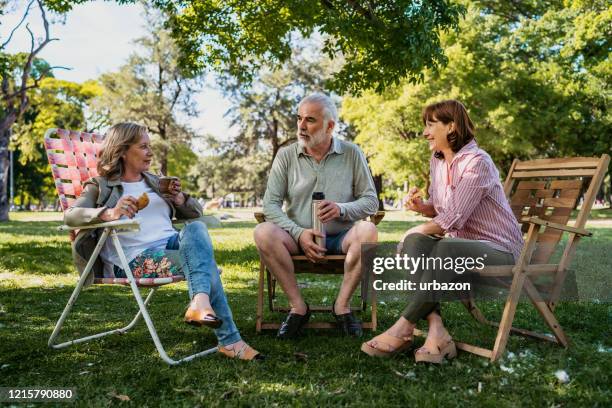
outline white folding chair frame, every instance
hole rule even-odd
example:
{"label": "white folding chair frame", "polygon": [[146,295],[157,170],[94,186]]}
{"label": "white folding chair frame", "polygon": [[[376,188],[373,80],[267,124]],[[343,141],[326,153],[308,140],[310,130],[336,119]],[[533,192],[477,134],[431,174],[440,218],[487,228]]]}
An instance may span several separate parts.
{"label": "white folding chair frame", "polygon": [[[86,342],[90,340],[107,336],[115,333],[122,334],[133,328],[142,316],[146,324],[153,341],[162,359],[170,365],[175,365],[217,352],[217,348],[215,347],[193,354],[177,360],[170,358],[163,347],[148,311],[147,306],[157,288],[153,287],[144,302],[117,235],[139,229],[139,220],[119,220],[81,227],[60,226],[59,229],[63,231],[104,228],[101,236],[83,272],[48,341],[48,345],[56,350],[75,344]],[[55,341],[68,315],[75,303],[93,266],[96,259],[109,236],[111,238],[129,282],[132,291],[138,305],[138,312],[129,324],[124,327],[56,344]]]}

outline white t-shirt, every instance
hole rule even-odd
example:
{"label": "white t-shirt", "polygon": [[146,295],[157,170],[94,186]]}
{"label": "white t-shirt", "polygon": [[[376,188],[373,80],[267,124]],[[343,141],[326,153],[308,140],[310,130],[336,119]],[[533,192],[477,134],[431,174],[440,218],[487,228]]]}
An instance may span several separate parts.
{"label": "white t-shirt", "polygon": [[[172,226],[170,206],[143,181],[136,182],[122,182],[123,190],[123,196],[131,196],[137,199],[146,191],[150,203],[143,209],[138,211],[134,218],[140,220],[140,231],[123,234],[118,236],[128,262],[132,260],[146,249],[164,249],[170,237],[177,233]],[[113,264],[122,268],[121,263],[110,237],[105,243],[100,255],[104,263],[104,277],[114,277]],[[128,219],[125,215],[120,219]]]}

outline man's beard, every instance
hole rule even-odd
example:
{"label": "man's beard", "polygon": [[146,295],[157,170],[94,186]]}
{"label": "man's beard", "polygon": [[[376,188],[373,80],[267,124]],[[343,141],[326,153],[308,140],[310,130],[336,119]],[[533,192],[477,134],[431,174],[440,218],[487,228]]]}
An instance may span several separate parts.
{"label": "man's beard", "polygon": [[326,136],[325,127],[324,127],[318,131],[310,136],[310,137],[307,141],[301,138],[299,130],[298,129],[297,136],[299,145],[306,148],[311,148],[317,145],[322,143],[326,140]]}

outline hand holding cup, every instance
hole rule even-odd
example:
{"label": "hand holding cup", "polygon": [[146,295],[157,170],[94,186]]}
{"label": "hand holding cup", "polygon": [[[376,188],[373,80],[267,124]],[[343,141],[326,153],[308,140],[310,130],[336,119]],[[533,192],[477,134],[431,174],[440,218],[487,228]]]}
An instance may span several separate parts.
{"label": "hand holding cup", "polygon": [[159,189],[161,194],[165,197],[169,199],[176,205],[183,205],[185,201],[185,196],[182,192],[180,179],[178,177],[170,176],[161,176],[159,179]]}

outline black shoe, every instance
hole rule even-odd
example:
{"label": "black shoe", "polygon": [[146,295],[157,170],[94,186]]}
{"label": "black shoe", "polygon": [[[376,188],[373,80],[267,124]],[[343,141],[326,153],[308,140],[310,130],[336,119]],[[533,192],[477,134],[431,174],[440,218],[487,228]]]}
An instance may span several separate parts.
{"label": "black shoe", "polygon": [[361,337],[363,333],[362,329],[362,325],[361,321],[356,318],[350,310],[348,313],[336,315],[334,310],[335,308],[335,300],[332,306],[332,315],[335,319],[336,325],[341,332],[345,335],[356,337]]}
{"label": "black shoe", "polygon": [[303,315],[293,313],[289,313],[279,329],[277,334],[277,338],[282,339],[292,339],[297,337],[301,335],[301,330],[303,326],[307,323],[311,315],[311,312],[307,303],[306,302],[307,312]]}

